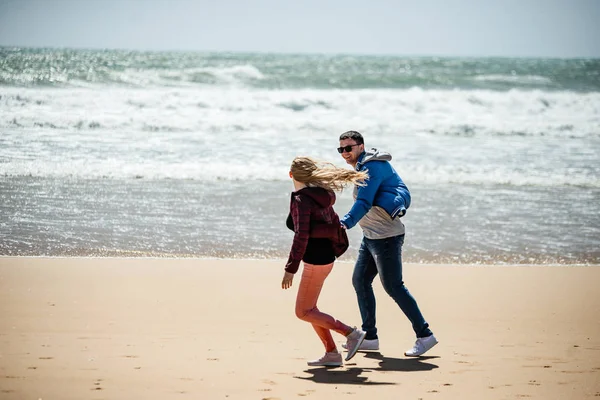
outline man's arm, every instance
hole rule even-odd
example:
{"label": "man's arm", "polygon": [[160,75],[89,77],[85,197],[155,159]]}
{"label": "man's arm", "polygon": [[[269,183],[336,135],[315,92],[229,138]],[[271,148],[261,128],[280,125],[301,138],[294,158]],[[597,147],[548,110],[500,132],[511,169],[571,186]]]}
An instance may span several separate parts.
{"label": "man's arm", "polygon": [[351,209],[340,221],[343,226],[347,229],[350,229],[356,225],[372,207],[375,196],[383,180],[382,175],[377,166],[378,161],[371,161],[364,170],[369,176],[367,180],[365,181],[366,185],[358,187],[357,197]]}

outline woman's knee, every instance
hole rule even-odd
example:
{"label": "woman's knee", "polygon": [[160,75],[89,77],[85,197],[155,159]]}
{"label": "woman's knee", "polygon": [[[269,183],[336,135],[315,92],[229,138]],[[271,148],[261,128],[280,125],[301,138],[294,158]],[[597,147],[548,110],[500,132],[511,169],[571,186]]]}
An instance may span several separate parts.
{"label": "woman's knee", "polygon": [[300,319],[301,320],[308,320],[309,315],[312,310],[304,307],[296,307],[295,311],[296,317]]}

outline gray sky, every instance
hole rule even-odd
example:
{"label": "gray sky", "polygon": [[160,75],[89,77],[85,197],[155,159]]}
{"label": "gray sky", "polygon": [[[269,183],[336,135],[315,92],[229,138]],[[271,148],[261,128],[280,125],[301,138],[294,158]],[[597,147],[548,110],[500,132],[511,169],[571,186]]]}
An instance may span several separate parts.
{"label": "gray sky", "polygon": [[144,50],[256,51],[265,52],[338,53],[416,55],[482,56],[600,57],[600,0],[411,0],[299,0],[29,0],[0,0],[0,45],[9,46],[137,49]]}

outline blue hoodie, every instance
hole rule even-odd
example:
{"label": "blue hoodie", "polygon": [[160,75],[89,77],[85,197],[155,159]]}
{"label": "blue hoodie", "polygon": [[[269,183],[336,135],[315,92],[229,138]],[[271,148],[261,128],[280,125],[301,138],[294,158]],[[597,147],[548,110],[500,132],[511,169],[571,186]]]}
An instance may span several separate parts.
{"label": "blue hoodie", "polygon": [[386,152],[381,152],[373,148],[362,153],[359,157],[356,167],[356,171],[363,171],[367,172],[369,176],[365,186],[358,186],[355,201],[351,209],[340,221],[349,229],[355,226],[374,205],[383,208],[392,218],[401,217],[405,214],[411,203],[411,196],[409,190],[393,167],[390,162],[392,156]]}

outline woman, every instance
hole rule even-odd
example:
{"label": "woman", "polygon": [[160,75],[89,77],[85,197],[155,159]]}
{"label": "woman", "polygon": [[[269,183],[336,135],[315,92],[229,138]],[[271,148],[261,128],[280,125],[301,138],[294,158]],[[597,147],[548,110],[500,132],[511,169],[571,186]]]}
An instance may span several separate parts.
{"label": "woman", "polygon": [[[342,358],[331,335],[332,330],[347,337],[346,347],[349,352],[344,360],[349,361],[356,353],[366,334],[364,331],[351,327],[320,311],[317,307],[317,301],[325,280],[333,268],[335,258],[340,256],[347,249],[347,237],[339,222],[339,218],[332,207],[336,198],[333,190],[340,190],[348,183],[361,185],[368,178],[366,173],[339,168],[327,163],[319,163],[308,157],[297,157],[293,160],[289,174],[293,181],[295,190],[291,195],[290,212],[286,224],[295,234],[282,283],[282,289],[291,288],[294,275],[299,269],[300,261],[305,262],[296,302],[296,314],[298,318],[311,323],[325,347],[325,355],[317,360],[307,362],[309,366],[343,366]],[[311,230],[318,233],[311,236]]]}

